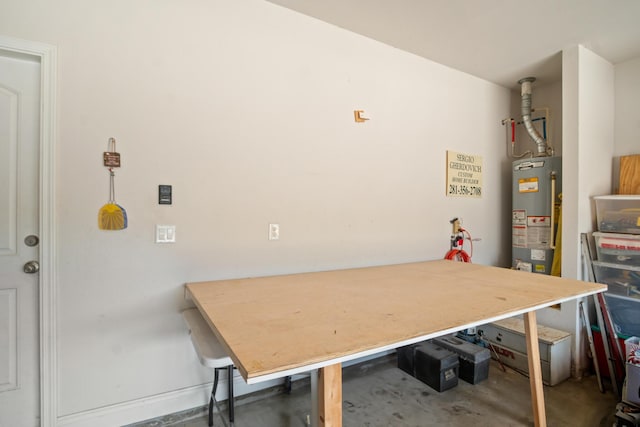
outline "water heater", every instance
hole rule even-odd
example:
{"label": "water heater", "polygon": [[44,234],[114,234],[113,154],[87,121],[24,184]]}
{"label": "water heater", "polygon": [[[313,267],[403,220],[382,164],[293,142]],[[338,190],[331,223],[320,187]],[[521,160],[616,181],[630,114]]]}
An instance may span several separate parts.
{"label": "water heater", "polygon": [[512,212],[512,267],[516,269],[545,274],[550,273],[553,260],[559,205],[560,201],[558,197],[561,191],[561,157],[533,157],[513,161]]}

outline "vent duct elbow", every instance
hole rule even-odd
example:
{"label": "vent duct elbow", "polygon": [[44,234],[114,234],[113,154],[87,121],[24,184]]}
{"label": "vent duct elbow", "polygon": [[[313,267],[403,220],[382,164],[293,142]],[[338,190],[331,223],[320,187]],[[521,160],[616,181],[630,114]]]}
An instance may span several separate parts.
{"label": "vent duct elbow", "polygon": [[533,77],[527,77],[518,81],[521,86],[521,113],[523,122],[528,133],[537,146],[537,150],[538,156],[543,156],[547,154],[547,143],[540,134],[534,127],[532,123],[531,113],[532,111],[532,84],[536,79]]}

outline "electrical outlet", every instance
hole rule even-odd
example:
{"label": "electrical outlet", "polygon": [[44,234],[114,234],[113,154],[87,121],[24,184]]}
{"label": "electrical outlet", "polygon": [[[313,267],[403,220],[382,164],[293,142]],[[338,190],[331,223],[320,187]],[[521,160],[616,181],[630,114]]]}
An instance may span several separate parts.
{"label": "electrical outlet", "polygon": [[269,232],[268,236],[269,240],[279,240],[280,228],[279,224],[274,223],[270,223],[272,224],[269,224]]}

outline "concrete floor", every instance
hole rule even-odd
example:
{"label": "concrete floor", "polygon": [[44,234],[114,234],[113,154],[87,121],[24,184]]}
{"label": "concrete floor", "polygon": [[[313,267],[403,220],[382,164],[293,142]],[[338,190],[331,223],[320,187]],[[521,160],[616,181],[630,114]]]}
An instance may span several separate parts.
{"label": "concrete floor", "polygon": [[[456,388],[439,393],[397,368],[395,356],[387,356],[343,369],[343,427],[417,426],[421,427],[436,426],[486,427],[533,426],[529,383],[528,378],[508,368],[506,372],[502,372],[498,363],[491,360],[489,379],[474,385],[460,381]],[[578,380],[570,379],[552,387],[544,387],[548,426],[612,427],[614,423],[615,406],[618,400],[608,385],[604,394],[599,392],[595,375]],[[308,380],[295,381],[291,394],[285,394],[277,390],[267,393],[260,399],[240,398],[236,404],[236,427],[272,426],[277,427],[307,427],[307,416],[310,412],[310,396]],[[202,408],[197,408],[192,411],[135,424],[136,427],[207,427],[207,420]],[[219,426],[223,425],[219,418],[214,418],[214,425]]]}

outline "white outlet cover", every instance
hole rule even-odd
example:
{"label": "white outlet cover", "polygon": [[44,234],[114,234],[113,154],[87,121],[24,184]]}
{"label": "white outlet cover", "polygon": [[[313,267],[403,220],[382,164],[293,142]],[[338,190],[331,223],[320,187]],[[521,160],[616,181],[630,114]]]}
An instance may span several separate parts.
{"label": "white outlet cover", "polygon": [[176,243],[176,225],[156,225],[156,243]]}
{"label": "white outlet cover", "polygon": [[279,224],[274,223],[270,223],[272,224],[269,224],[269,240],[279,240],[280,227]]}

